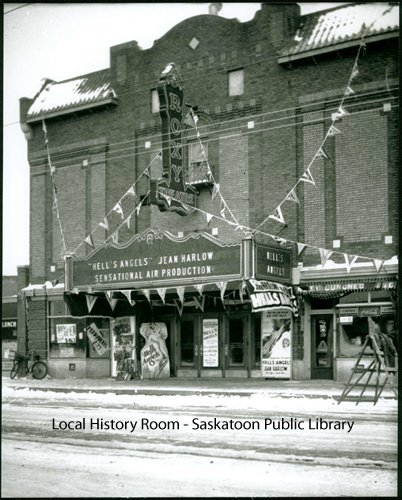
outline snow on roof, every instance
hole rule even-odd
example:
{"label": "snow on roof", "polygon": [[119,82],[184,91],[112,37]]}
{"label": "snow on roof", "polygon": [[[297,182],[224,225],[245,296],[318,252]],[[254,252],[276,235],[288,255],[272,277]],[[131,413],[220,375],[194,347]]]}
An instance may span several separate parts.
{"label": "snow on roof", "polygon": [[64,290],[64,283],[58,283],[57,281],[57,284],[53,285],[53,283],[49,281],[47,281],[43,284],[33,284],[35,285],[30,284],[26,287],[21,290],[29,294],[34,292],[35,291],[43,292],[51,290],[51,291]]}
{"label": "snow on roof", "polygon": [[28,121],[33,121],[43,116],[57,114],[61,112],[72,112],[78,108],[82,109],[83,107],[103,104],[117,98],[115,93],[110,84],[110,71],[106,69],[80,77],[60,82],[55,82],[48,79],[35,98],[28,111],[27,116]]}
{"label": "snow on roof", "polygon": [[344,42],[355,40],[360,40],[363,36],[367,38],[371,36],[399,30],[399,6],[386,3],[366,3],[364,4],[351,4],[306,15],[301,17],[298,29],[291,43],[280,52],[279,57],[289,56],[337,45]]}

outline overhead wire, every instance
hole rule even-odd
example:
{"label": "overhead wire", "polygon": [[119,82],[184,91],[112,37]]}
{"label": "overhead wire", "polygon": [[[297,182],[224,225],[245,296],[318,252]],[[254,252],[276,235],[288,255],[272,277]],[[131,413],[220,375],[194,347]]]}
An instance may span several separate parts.
{"label": "overhead wire", "polygon": [[[238,129],[247,126],[247,121],[252,117],[243,117],[243,123],[237,126],[222,129],[210,130],[208,133],[208,142],[215,140],[212,136],[216,134],[221,134],[225,132]],[[398,100],[399,96],[388,96],[380,99],[361,101],[348,104],[348,109],[390,100]],[[112,149],[108,160],[121,158],[110,156],[115,153],[126,151],[131,149],[135,150],[138,146],[135,139],[131,140],[108,144],[108,148],[114,144],[134,143],[132,145],[124,148]],[[64,163],[72,163],[71,153],[65,153],[53,153],[52,157],[55,164],[60,165]],[[311,112],[301,114],[281,117],[270,120],[265,120],[257,122],[257,126],[264,124],[272,123],[287,120],[292,120],[299,119]],[[323,122],[324,118],[315,120],[305,121],[290,124],[291,126],[302,127],[307,124]],[[150,149],[128,155],[123,157],[133,156],[133,158],[145,155],[149,153]],[[72,155],[77,156],[80,152],[91,154],[86,147],[81,150],[74,150]],[[152,147],[159,149],[159,145],[162,145],[163,139],[152,143]],[[338,108],[327,108],[323,111],[328,113]],[[208,127],[204,125],[199,127],[200,133],[202,129],[207,129]],[[99,150],[99,146],[93,146],[94,151]],[[191,140],[191,129],[188,132]],[[259,128],[254,131],[257,132],[262,131]],[[275,127],[272,127],[268,130],[275,130]],[[209,125],[211,129],[214,124]],[[217,124],[218,125],[226,122],[222,122]],[[147,135],[144,139],[149,138]]]}

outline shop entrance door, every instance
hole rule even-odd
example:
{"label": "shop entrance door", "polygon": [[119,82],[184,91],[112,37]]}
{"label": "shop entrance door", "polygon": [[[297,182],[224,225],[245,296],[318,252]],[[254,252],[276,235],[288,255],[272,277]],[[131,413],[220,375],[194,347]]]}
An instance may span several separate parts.
{"label": "shop entrance door", "polygon": [[225,377],[236,376],[247,376],[246,368],[247,364],[246,335],[246,318],[242,315],[235,315],[227,317],[226,321],[226,331],[225,354]]}
{"label": "shop entrance door", "polygon": [[222,321],[220,317],[216,316],[210,317],[206,315],[183,314],[180,319],[177,356],[178,363],[177,374],[180,377],[222,377],[222,360],[223,345],[220,333]]}
{"label": "shop entrance door", "polygon": [[333,318],[332,314],[311,315],[311,379],[333,379]]}

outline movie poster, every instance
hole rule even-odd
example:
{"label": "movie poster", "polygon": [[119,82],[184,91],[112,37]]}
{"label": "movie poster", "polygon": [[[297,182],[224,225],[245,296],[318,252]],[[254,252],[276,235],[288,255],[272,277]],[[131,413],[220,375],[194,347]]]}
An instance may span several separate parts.
{"label": "movie poster", "polygon": [[290,311],[267,311],[262,311],[261,337],[261,367],[262,377],[270,378],[291,379],[291,354],[292,320]]}
{"label": "movie poster", "polygon": [[203,367],[219,367],[219,356],[218,333],[218,318],[214,318],[210,319],[203,319]]}
{"label": "movie poster", "polygon": [[113,341],[112,372],[112,376],[124,380],[130,379],[134,376],[136,371],[135,340],[135,317],[119,317],[114,320],[113,329]]}
{"label": "movie poster", "polygon": [[146,342],[144,346],[141,350],[141,365],[142,377],[146,379],[166,378],[170,378],[170,367],[169,356],[166,344],[166,339],[168,335],[166,324],[159,322],[154,323],[142,323],[140,329],[140,333],[144,338]]}

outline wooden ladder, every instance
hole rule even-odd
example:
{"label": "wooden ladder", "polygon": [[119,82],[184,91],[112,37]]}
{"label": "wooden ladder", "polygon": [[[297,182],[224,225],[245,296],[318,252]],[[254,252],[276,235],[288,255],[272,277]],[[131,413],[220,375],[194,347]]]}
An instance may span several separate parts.
{"label": "wooden ladder", "polygon": [[[361,401],[364,393],[369,388],[374,388],[374,395],[369,396],[369,402],[377,403],[389,378],[396,398],[397,398],[397,387],[398,355],[394,350],[395,362],[395,366],[391,367],[387,365],[384,355],[380,348],[375,334],[369,333],[366,338],[361,351],[353,369],[350,377],[339,399],[338,404],[344,401],[353,401],[357,398],[356,405]],[[367,367],[363,367],[359,364],[366,351],[371,346],[373,351],[365,355],[374,357],[371,362]],[[357,387],[361,389],[359,396],[349,394]],[[376,375],[374,384],[369,384],[374,374]],[[368,376],[365,382],[360,382],[367,373]],[[359,374],[358,378],[352,382],[353,378],[357,374]],[[381,374],[386,374],[381,382]],[[365,401],[368,400],[366,395]]]}

